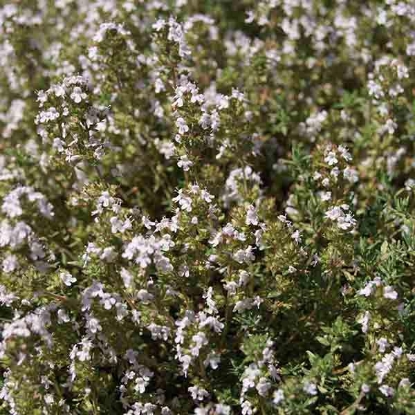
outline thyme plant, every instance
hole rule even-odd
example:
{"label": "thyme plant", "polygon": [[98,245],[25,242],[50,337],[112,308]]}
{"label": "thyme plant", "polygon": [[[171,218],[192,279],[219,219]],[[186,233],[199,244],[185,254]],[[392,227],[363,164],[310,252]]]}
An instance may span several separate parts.
{"label": "thyme plant", "polygon": [[69,414],[179,415],[284,414],[415,414],[415,74],[415,3],[411,0],[18,0],[3,0],[0,7],[0,414],[24,415]]}

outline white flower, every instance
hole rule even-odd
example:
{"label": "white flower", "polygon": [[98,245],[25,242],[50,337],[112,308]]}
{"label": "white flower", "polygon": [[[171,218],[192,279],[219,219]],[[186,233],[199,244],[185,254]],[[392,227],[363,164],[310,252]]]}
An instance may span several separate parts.
{"label": "white flower", "polygon": [[137,294],[137,299],[144,303],[145,304],[153,300],[154,296],[146,290],[144,289],[140,289]]}
{"label": "white flower", "polygon": [[116,233],[120,232],[121,233],[125,233],[125,231],[131,229],[132,225],[131,220],[127,218],[124,222],[117,217],[115,216],[110,218],[111,228],[111,232],[115,234]]}
{"label": "white flower", "polygon": [[10,254],[5,257],[2,262],[2,268],[3,272],[8,273],[10,273],[16,270],[19,266],[18,257],[17,259],[16,255]]}
{"label": "white flower", "polygon": [[142,222],[143,224],[148,230],[155,226],[155,222],[151,221],[147,216],[142,216]]}
{"label": "white flower", "polygon": [[384,298],[390,299],[392,300],[396,300],[398,297],[398,293],[394,290],[392,286],[385,286],[384,289],[383,294]]}
{"label": "white flower", "polygon": [[180,189],[177,196],[174,199],[173,197],[173,201],[179,204],[181,209],[185,211],[190,212],[192,211],[192,199],[184,194],[182,189]]}
{"label": "white flower", "polygon": [[252,251],[253,251],[252,245],[247,248],[245,249],[240,249],[236,252],[234,253],[233,258],[239,263],[249,263],[254,260],[255,260],[255,257]]}
{"label": "white flower", "polygon": [[170,330],[167,326],[163,326],[155,324],[156,323],[152,323],[148,326],[147,327],[150,332],[151,332],[151,336],[153,340],[161,339],[165,341],[167,341],[170,334]]}
{"label": "white flower", "polygon": [[332,151],[330,151],[326,157],[323,160],[331,166],[332,166],[338,163],[338,160],[335,153]]}
{"label": "white flower", "polygon": [[215,404],[215,414],[218,415],[230,415],[231,413],[231,407],[227,405],[221,404]]}
{"label": "white flower", "polygon": [[104,208],[108,208],[112,206],[116,203],[116,200],[110,195],[108,191],[105,191],[98,197],[96,205],[96,210],[92,212],[92,215],[96,215],[101,214],[104,210]]}
{"label": "white flower", "polygon": [[198,333],[192,336],[192,346],[190,350],[192,355],[196,357],[199,356],[200,350],[201,348],[209,343],[205,333],[201,332],[198,332]]}
{"label": "white flower", "polygon": [[127,270],[125,268],[121,268],[120,275],[126,288],[130,288],[132,284],[133,278],[132,274]]}
{"label": "white flower", "polygon": [[392,350],[392,354],[396,357],[399,358],[402,356],[403,352],[403,351],[402,347],[394,347],[393,352]]}
{"label": "white flower", "polygon": [[52,405],[55,401],[55,400],[52,394],[45,394],[44,397],[45,403],[48,405]]}
{"label": "white flower", "polygon": [[380,131],[381,133],[388,132],[386,133],[393,135],[398,126],[396,122],[395,123],[392,119],[388,119],[383,127],[381,127]]}
{"label": "white flower", "polygon": [[103,305],[104,309],[109,310],[115,305],[117,300],[110,294],[108,293],[103,293],[101,296],[101,298],[100,303]]}
{"label": "white flower", "polygon": [[378,383],[382,383],[383,380],[392,369],[395,360],[395,356],[393,353],[389,353],[384,356],[381,361],[376,363],[375,366],[376,375],[377,377]]}
{"label": "white flower", "polygon": [[333,221],[336,220],[344,214],[340,208],[341,207],[333,207],[333,208],[327,211],[326,210],[325,216]]}
{"label": "white flower", "polygon": [[328,201],[330,200],[332,196],[332,192],[330,191],[322,191],[318,193],[320,194],[319,195],[322,201]]}
{"label": "white flower", "polygon": [[322,185],[325,187],[329,187],[330,185],[330,179],[326,177],[326,179],[325,177],[322,181]]}
{"label": "white flower", "polygon": [[259,381],[256,386],[256,388],[258,392],[259,395],[265,397],[268,393],[268,392],[271,388],[271,383],[265,377],[261,377],[259,380]]}
{"label": "white flower", "polygon": [[253,225],[258,225],[259,220],[258,219],[257,210],[253,205],[249,205],[247,209],[247,213],[245,222],[247,226],[248,225],[252,224]]}
{"label": "white flower", "polygon": [[76,86],[70,95],[70,97],[75,103],[79,103],[87,98],[87,94],[85,92],[84,93],[80,87]]}
{"label": "white flower", "polygon": [[372,294],[373,290],[373,285],[374,287],[373,281],[369,281],[365,286],[364,288],[360,289],[357,293],[360,295],[365,295],[363,296],[368,297]]}
{"label": "white flower", "polygon": [[181,117],[179,117],[176,121],[176,125],[178,129],[179,134],[182,135],[183,135],[189,131],[189,128],[187,124],[186,123],[185,119]]}
{"label": "white flower", "polygon": [[207,191],[203,189],[200,193],[201,198],[207,203],[211,203],[215,196],[214,196]]}
{"label": "white flower", "polygon": [[284,393],[282,389],[279,389],[275,391],[273,395],[273,402],[275,405],[279,405],[284,399]]}
{"label": "white flower", "polygon": [[94,317],[92,317],[88,316],[86,324],[86,326],[90,331],[90,332],[94,334],[100,331],[102,331],[102,327],[99,322],[99,320]]}
{"label": "white flower", "polygon": [[399,383],[399,387],[410,387],[411,385],[411,384],[408,378],[403,378]]}
{"label": "white flower", "polygon": [[[13,302],[19,298],[15,296],[15,295],[7,291],[5,286],[4,285],[0,285],[0,305],[9,306],[11,306]],[[1,349],[0,351],[1,353]]]}
{"label": "white flower", "polygon": [[363,316],[358,319],[358,324],[359,322],[362,326],[362,331],[363,333],[367,333],[369,327],[370,315],[370,314],[367,310],[363,315]]}
{"label": "white flower", "polygon": [[235,311],[239,313],[241,313],[247,310],[249,310],[253,308],[253,303],[252,299],[248,298],[243,300],[238,300],[235,304],[233,311]]}
{"label": "white flower", "polygon": [[351,161],[352,160],[352,156],[351,155],[347,149],[347,148],[341,145],[338,147],[338,151],[340,152],[342,158],[347,161]]}
{"label": "white flower", "polygon": [[355,225],[356,223],[355,219],[349,214],[346,215],[342,217],[337,220],[338,224],[338,226],[340,229],[347,230]]}
{"label": "white flower", "polygon": [[391,397],[393,396],[395,391],[394,390],[393,388],[387,385],[382,385],[379,389],[379,390],[383,395],[387,397]]}
{"label": "white flower", "polygon": [[155,90],[156,94],[157,94],[165,90],[165,87],[163,81],[159,78],[157,78],[155,82]]}
{"label": "white flower", "polygon": [[191,394],[193,400],[198,401],[202,401],[209,396],[209,393],[203,388],[196,386],[191,386],[193,387],[189,387],[188,390]]}
{"label": "white flower", "polygon": [[253,415],[254,413],[255,408],[253,406],[248,400],[244,400],[241,404],[241,406],[242,412],[241,410],[242,415]]}
{"label": "white flower", "polygon": [[55,107],[51,107],[45,111],[41,111],[37,116],[35,120],[35,124],[42,123],[48,123],[49,121],[53,121],[59,118],[60,114],[56,109]]}
{"label": "white flower", "polygon": [[291,237],[297,244],[301,242],[301,234],[299,230],[297,230],[291,234]]}
{"label": "white flower", "polygon": [[350,213],[344,213],[349,209],[348,205],[344,205],[338,206],[333,207],[325,212],[325,217],[333,221],[336,221],[339,228],[343,230],[348,230],[356,225],[356,221]]}
{"label": "white flower", "polygon": [[371,80],[373,79],[369,80],[367,86],[369,91],[369,95],[374,97],[375,99],[379,99],[383,97],[384,95],[384,93],[381,86],[373,80]]}
{"label": "white flower", "polygon": [[190,168],[193,164],[193,162],[189,160],[187,155],[182,155],[177,163],[178,167],[182,168],[185,171],[189,171]]}
{"label": "white flower", "polygon": [[314,383],[306,382],[304,386],[303,385],[303,390],[307,393],[311,395],[317,395],[318,392],[317,389],[316,385]]}
{"label": "white flower", "polygon": [[163,19],[158,19],[152,26],[152,28],[158,32],[166,26],[166,21]]}
{"label": "white flower", "polygon": [[60,278],[62,281],[66,286],[70,286],[78,280],[69,273],[65,271],[60,273]]}
{"label": "white flower", "polygon": [[68,315],[65,310],[61,309],[59,309],[57,313],[58,319],[58,321],[60,324],[69,322],[70,321],[70,317]]}
{"label": "white flower", "polygon": [[378,343],[379,348],[379,352],[384,353],[389,345],[389,343],[387,339],[383,337],[377,340],[376,341],[377,345]]}
{"label": "white flower", "polygon": [[173,142],[165,141],[161,141],[157,139],[155,141],[155,145],[156,145],[159,152],[165,156],[166,160],[168,160],[174,156],[175,152],[175,146]]}
{"label": "white flower", "polygon": [[53,148],[55,148],[60,153],[64,151],[65,149],[64,147],[65,143],[64,141],[57,137],[53,139]]}
{"label": "white flower", "polygon": [[66,93],[65,88],[62,84],[57,84],[53,86],[52,85],[51,89],[56,97],[63,97],[65,94]]}
{"label": "white flower", "polygon": [[239,278],[238,282],[239,286],[245,286],[248,282],[250,278],[250,274],[246,271],[244,270],[240,270],[239,273]]}
{"label": "white flower", "polygon": [[345,179],[349,181],[351,183],[355,183],[359,181],[359,178],[358,173],[356,169],[350,167],[346,167],[343,171],[343,175]]}
{"label": "white flower", "polygon": [[405,181],[405,188],[408,192],[412,190],[415,190],[415,180],[411,178],[410,178]]}

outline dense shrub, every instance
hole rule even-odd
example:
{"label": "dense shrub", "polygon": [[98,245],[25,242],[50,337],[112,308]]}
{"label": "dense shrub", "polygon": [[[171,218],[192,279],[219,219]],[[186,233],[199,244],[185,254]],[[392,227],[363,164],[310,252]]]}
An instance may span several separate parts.
{"label": "dense shrub", "polygon": [[415,156],[415,3],[411,0],[19,0],[8,0],[0,7],[0,196],[0,321],[1,414],[211,414],[415,414],[415,282]]}

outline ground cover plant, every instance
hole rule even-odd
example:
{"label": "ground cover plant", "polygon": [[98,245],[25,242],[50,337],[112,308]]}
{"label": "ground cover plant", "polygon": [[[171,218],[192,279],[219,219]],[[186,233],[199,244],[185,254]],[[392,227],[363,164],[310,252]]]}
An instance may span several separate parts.
{"label": "ground cover plant", "polygon": [[415,3],[411,0],[3,0],[0,9],[0,414],[163,414],[229,415],[234,414],[415,414],[415,158]]}

